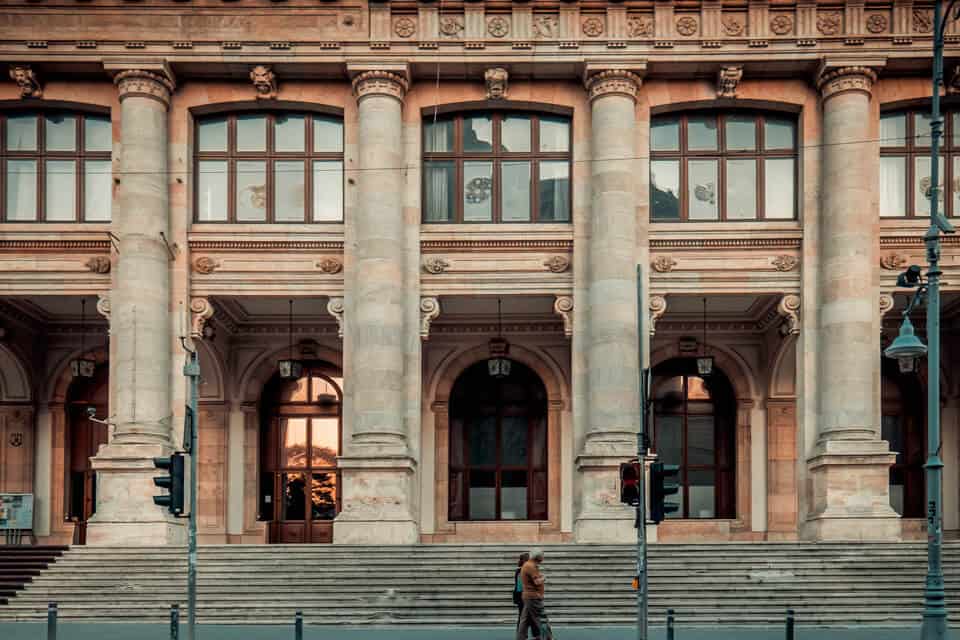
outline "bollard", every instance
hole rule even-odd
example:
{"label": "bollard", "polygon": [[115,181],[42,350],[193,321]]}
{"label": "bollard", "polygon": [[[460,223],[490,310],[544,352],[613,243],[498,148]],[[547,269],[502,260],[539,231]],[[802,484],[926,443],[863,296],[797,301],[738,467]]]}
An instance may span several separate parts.
{"label": "bollard", "polygon": [[296,611],[295,616],[295,640],[303,640],[303,617],[301,611]]}
{"label": "bollard", "polygon": [[666,640],[674,640],[675,636],[674,635],[674,609],[667,609],[666,630]]}
{"label": "bollard", "polygon": [[179,640],[179,627],[180,621],[179,604],[172,604],[170,610],[170,640]]}
{"label": "bollard", "polygon": [[794,640],[795,613],[793,609],[787,609],[786,613],[786,617],[785,636],[786,640]]}
{"label": "bollard", "polygon": [[56,640],[57,634],[57,619],[58,611],[56,602],[48,602],[47,623],[47,640]]}

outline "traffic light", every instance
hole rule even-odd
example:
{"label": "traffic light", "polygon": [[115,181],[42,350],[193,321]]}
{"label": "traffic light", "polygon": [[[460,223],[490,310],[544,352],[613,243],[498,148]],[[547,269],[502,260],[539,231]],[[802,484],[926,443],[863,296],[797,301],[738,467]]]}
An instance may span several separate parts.
{"label": "traffic light", "polygon": [[667,497],[678,493],[680,489],[679,482],[669,480],[678,475],[680,470],[679,466],[657,462],[652,464],[650,477],[651,487],[651,497],[650,518],[652,522],[658,523],[664,520],[666,515],[677,512],[681,506],[677,503],[665,501]]}
{"label": "traffic light", "polygon": [[181,516],[185,514],[185,486],[186,482],[185,457],[183,453],[175,453],[168,457],[156,457],[153,461],[156,468],[166,471],[167,475],[153,477],[155,486],[168,490],[166,494],[153,496],[154,503],[167,508],[170,513],[176,516]]}
{"label": "traffic light", "polygon": [[635,462],[620,463],[620,478],[621,484],[620,501],[631,506],[635,506],[639,505],[640,499],[640,467],[639,462]]}

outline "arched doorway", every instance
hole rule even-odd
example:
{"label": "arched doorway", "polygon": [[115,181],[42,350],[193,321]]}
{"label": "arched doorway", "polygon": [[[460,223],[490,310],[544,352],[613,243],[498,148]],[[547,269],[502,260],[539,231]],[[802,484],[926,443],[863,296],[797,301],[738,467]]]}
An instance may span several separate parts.
{"label": "arched doorway", "polygon": [[450,395],[448,520],[455,521],[548,520],[548,497],[547,450],[548,406],[546,389],[537,374],[521,363],[513,361],[510,375],[500,379],[489,376],[487,362],[482,361],[465,369],[455,383]]}
{"label": "arched doorway", "polygon": [[695,358],[675,358],[656,366],[653,372],[652,396],[654,408],[652,442],[660,462],[680,466],[679,482],[681,490],[674,500],[680,504],[679,511],[667,517],[682,519],[731,519],[736,517],[736,440],[736,403],[734,391],[727,377],[717,369],[708,377],[698,376]]}
{"label": "arched doorway", "polygon": [[267,384],[263,397],[261,419],[261,465],[260,518],[269,522],[269,541],[275,543],[332,543],[333,520],[340,509],[340,477],[336,459],[342,448],[342,379],[339,372],[329,365],[320,362],[305,364],[302,377],[297,380],[284,380],[276,376]]}
{"label": "arched doorway", "polygon": [[108,413],[108,387],[109,367],[107,363],[99,363],[92,378],[77,378],[71,383],[67,393],[66,411],[67,415],[66,450],[66,485],[65,489],[67,518],[75,524],[73,544],[85,544],[87,522],[96,510],[96,473],[91,467],[90,458],[96,455],[100,447],[108,441],[108,426],[90,420],[89,410],[94,409],[96,418],[105,419]]}
{"label": "arched doorway", "polygon": [[923,466],[926,452],[924,391],[916,374],[901,374],[896,364],[892,362],[883,362],[882,377],[882,409],[881,438],[889,443],[890,450],[898,455],[890,469],[890,501],[893,509],[906,518],[924,518],[925,487]]}

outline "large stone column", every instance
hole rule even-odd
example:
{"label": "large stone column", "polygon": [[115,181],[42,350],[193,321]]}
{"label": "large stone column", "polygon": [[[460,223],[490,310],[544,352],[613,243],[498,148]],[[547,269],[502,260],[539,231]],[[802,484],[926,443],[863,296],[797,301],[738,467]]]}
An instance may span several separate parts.
{"label": "large stone column", "polygon": [[353,405],[347,417],[349,438],[339,462],[343,478],[342,510],[333,524],[335,543],[406,544],[418,542],[418,531],[412,507],[415,488],[415,465],[408,442],[404,381],[406,344],[404,271],[405,235],[402,195],[404,191],[402,103],[408,86],[405,69],[357,69],[352,66],[354,92],[358,101],[359,119],[357,208],[353,226],[354,273],[346,297],[345,333],[349,334],[350,379],[344,383],[352,388]]}
{"label": "large stone column", "polygon": [[824,66],[817,81],[823,99],[823,135],[818,280],[819,293],[817,351],[818,439],[808,463],[812,491],[805,535],[818,540],[892,540],[900,537],[900,523],[889,503],[889,467],[895,457],[880,438],[873,377],[881,356],[878,333],[874,329],[879,312],[876,274],[879,252],[879,220],[875,189],[878,174],[879,152],[871,124],[876,115],[870,104],[872,85],[876,78],[874,70],[865,66]]}
{"label": "large stone column", "polygon": [[183,526],[152,500],[159,490],[153,485],[153,458],[171,453],[171,361],[172,337],[170,299],[170,253],[163,237],[169,238],[168,163],[168,109],[173,87],[172,77],[162,65],[152,67],[120,70],[115,76],[121,107],[121,147],[117,178],[119,186],[111,229],[118,239],[119,248],[114,285],[110,295],[112,343],[110,417],[114,436],[91,462],[97,473],[97,512],[88,524],[88,544],[137,545],[179,543],[183,541]]}
{"label": "large stone column", "polygon": [[635,455],[638,424],[638,351],[636,281],[636,234],[637,224],[635,158],[635,102],[641,81],[638,75],[626,69],[588,69],[585,81],[591,105],[591,202],[589,227],[587,283],[587,326],[582,342],[586,351],[587,407],[586,431],[577,456],[580,494],[574,535],[579,542],[628,542],[635,539],[632,510],[619,503],[618,484],[618,464]]}

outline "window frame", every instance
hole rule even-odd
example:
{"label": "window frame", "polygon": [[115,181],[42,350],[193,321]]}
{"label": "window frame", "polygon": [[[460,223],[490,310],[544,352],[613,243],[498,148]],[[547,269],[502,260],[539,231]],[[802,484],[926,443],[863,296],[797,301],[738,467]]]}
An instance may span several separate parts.
{"label": "window frame", "polygon": [[[434,113],[424,109],[421,125],[422,172],[421,183],[421,224],[447,225],[452,224],[482,225],[497,224],[570,224],[573,220],[573,166],[574,148],[573,119],[571,113],[562,109],[547,110],[540,108],[529,109],[519,108],[512,109],[480,103],[486,108],[443,109],[436,112],[437,120],[453,120],[453,150],[448,152],[427,152],[427,127]],[[540,164],[545,161],[566,162],[568,169],[568,190],[569,216],[567,220],[539,220],[540,196],[539,192]],[[494,187],[491,192],[491,220],[464,220],[464,166],[466,162],[491,162]],[[530,162],[530,218],[525,220],[503,220],[502,204],[503,190],[502,167],[505,162]],[[454,166],[454,214],[452,220],[426,220],[427,200],[426,167],[428,162],[452,162]],[[490,115],[493,136],[491,152],[463,151],[463,128],[465,119]],[[502,150],[502,123],[505,117],[529,117],[531,125],[530,152],[507,152]],[[540,152],[540,121],[543,117],[564,118],[568,126],[567,152]]]}
{"label": "window frame", "polygon": [[[193,112],[193,172],[194,178],[192,224],[240,224],[244,225],[305,224],[329,225],[343,224],[345,215],[346,180],[345,143],[345,126],[342,111],[296,107],[252,109],[241,105],[234,109],[224,110],[197,110]],[[263,162],[266,192],[265,219],[237,221],[237,162]],[[276,177],[275,162],[300,161],[304,166],[303,220],[276,220]],[[341,210],[339,220],[314,220],[314,177],[313,164],[318,161],[339,161],[341,168]],[[206,161],[226,162],[226,220],[200,220],[199,194],[200,163]],[[237,149],[237,118],[242,115],[261,115],[265,117],[266,134],[264,151],[241,151]],[[304,151],[277,151],[275,130],[276,116],[302,116],[304,120]],[[316,117],[339,120],[341,131],[340,152],[314,151],[314,121]],[[227,126],[227,151],[203,151],[199,145],[199,131],[202,121],[226,118]]]}
{"label": "window frame", "polygon": [[[884,144],[885,140],[880,136],[880,158],[889,157],[903,158],[905,163],[905,210],[902,215],[890,216],[880,216],[880,220],[898,220],[911,219],[930,220],[930,214],[917,214],[916,162],[918,158],[930,161],[931,145],[921,146],[916,144],[915,120],[918,114],[931,115],[929,102],[918,104],[911,101],[906,103],[895,103],[881,108],[880,117],[901,115],[905,117],[905,127],[904,132],[905,146],[892,146]],[[960,144],[955,144],[954,115],[960,117],[960,105],[955,101],[945,103],[942,115],[944,124],[940,146],[939,156],[943,163],[943,173],[941,179],[945,185],[942,192],[943,200],[940,209],[943,216],[950,218],[960,216],[960,210],[954,211],[954,165],[960,166]],[[878,179],[878,191],[880,186]]]}
{"label": "window frame", "polygon": [[[113,216],[104,220],[88,220],[86,216],[85,167],[88,161],[110,163],[111,202],[113,198],[113,121],[109,108],[99,108],[95,106],[53,101],[48,104],[26,106],[19,100],[16,105],[9,108],[0,105],[0,224],[110,224]],[[7,201],[7,167],[10,160],[33,160],[36,164],[36,201],[35,218],[28,220],[8,220]],[[46,189],[47,185],[46,164],[52,161],[71,161],[75,162],[74,189],[74,219],[48,220]],[[47,151],[46,146],[46,118],[52,115],[75,117],[75,149],[71,151]],[[7,149],[9,117],[32,116],[36,119],[37,134],[35,150],[11,151]],[[86,150],[85,121],[88,116],[109,121],[111,131],[110,151],[90,151]]]}
{"label": "window frame", "polygon": [[[699,108],[679,111],[664,111],[652,113],[650,122],[651,130],[658,120],[677,120],[679,128],[678,149],[670,151],[649,149],[650,171],[649,218],[651,223],[752,223],[761,222],[786,223],[799,221],[801,141],[801,121],[795,112],[783,110]],[[689,219],[689,174],[688,163],[692,160],[717,160],[717,219]],[[751,160],[755,162],[756,174],[755,206],[756,217],[728,219],[726,181],[728,160]],[[766,163],[768,159],[793,159],[793,216],[768,218],[766,214]],[[679,163],[679,218],[654,218],[653,200],[653,163],[659,161],[675,161]],[[753,150],[727,150],[726,145],[726,119],[731,116],[740,117],[749,116],[754,118],[755,146]],[[717,148],[713,150],[689,150],[688,122],[691,117],[713,116],[717,119]],[[789,149],[765,149],[765,123],[768,118],[773,118],[791,121],[794,126],[794,146]]]}

